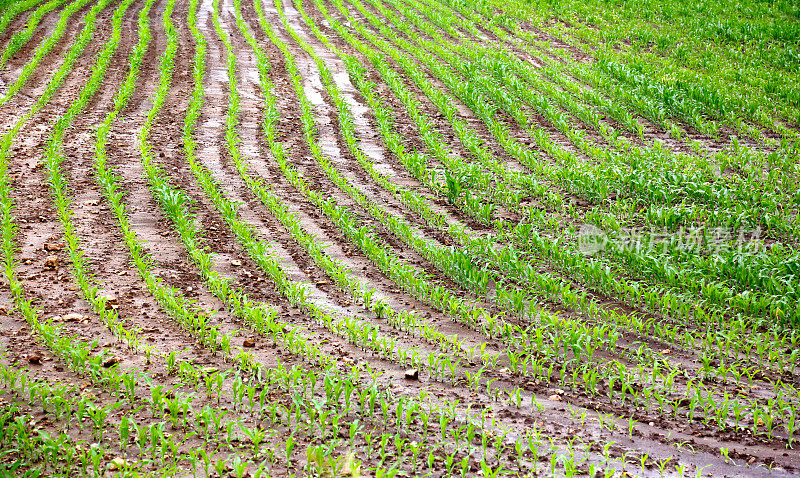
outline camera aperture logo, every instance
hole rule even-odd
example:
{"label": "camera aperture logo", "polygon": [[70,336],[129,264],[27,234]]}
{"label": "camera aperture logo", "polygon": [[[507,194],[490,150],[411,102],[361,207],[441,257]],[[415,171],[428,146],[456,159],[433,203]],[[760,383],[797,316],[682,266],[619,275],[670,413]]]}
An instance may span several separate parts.
{"label": "camera aperture logo", "polygon": [[584,224],[579,231],[578,238],[578,247],[580,252],[585,255],[590,256],[595,254],[604,250],[608,242],[608,235],[600,228],[592,224]]}

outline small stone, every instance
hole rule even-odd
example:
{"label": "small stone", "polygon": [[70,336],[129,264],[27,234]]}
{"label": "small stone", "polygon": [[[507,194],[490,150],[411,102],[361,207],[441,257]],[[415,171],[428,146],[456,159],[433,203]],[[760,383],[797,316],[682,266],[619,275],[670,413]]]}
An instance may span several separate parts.
{"label": "small stone", "polygon": [[669,354],[671,353],[671,349],[665,349],[660,352],[663,354]]}
{"label": "small stone", "polygon": [[231,261],[231,265],[238,267],[242,265],[242,262],[239,260],[235,259]]}
{"label": "small stone", "polygon": [[115,355],[106,359],[103,363],[103,367],[108,368],[121,362],[121,359]]}
{"label": "small stone", "polygon": [[243,343],[243,347],[247,348],[251,348],[255,346],[255,342],[254,340],[247,338],[249,339],[244,339]]}
{"label": "small stone", "polygon": [[129,465],[127,461],[121,457],[115,457],[108,465],[108,469],[113,471],[125,468],[127,468]]}
{"label": "small stone", "polygon": [[44,246],[44,250],[47,251],[53,252],[57,252],[62,250],[64,246],[64,243],[45,243]]}
{"label": "small stone", "polygon": [[64,316],[63,317],[63,321],[66,322],[77,322],[81,321],[84,317],[80,314],[76,313],[71,313]]}
{"label": "small stone", "polygon": [[37,365],[41,363],[42,357],[41,355],[35,353],[31,355],[29,355],[27,359],[29,363]]}
{"label": "small stone", "polygon": [[50,255],[46,257],[44,264],[44,270],[54,270],[58,269],[59,264],[59,260],[58,256],[54,255]]}
{"label": "small stone", "polygon": [[105,299],[105,306],[106,310],[110,310],[114,309],[114,310],[118,308],[118,300],[115,296],[109,295],[105,295],[107,296],[102,296],[101,299]]}
{"label": "small stone", "polygon": [[562,397],[561,396],[557,394],[553,394],[548,397],[549,400],[554,401],[561,401],[562,399]]}
{"label": "small stone", "polygon": [[406,370],[404,375],[405,379],[410,380],[418,380],[419,378],[419,372],[416,368],[411,368]]}

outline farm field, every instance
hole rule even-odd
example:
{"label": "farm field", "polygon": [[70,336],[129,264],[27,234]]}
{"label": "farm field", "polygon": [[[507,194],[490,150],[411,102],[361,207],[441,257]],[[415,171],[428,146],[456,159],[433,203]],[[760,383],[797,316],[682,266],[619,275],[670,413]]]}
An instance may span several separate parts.
{"label": "farm field", "polygon": [[0,3],[0,283],[0,476],[394,477],[399,476],[779,477],[800,475],[800,267],[798,211],[800,207],[800,8],[792,2],[531,0],[19,0]]}

